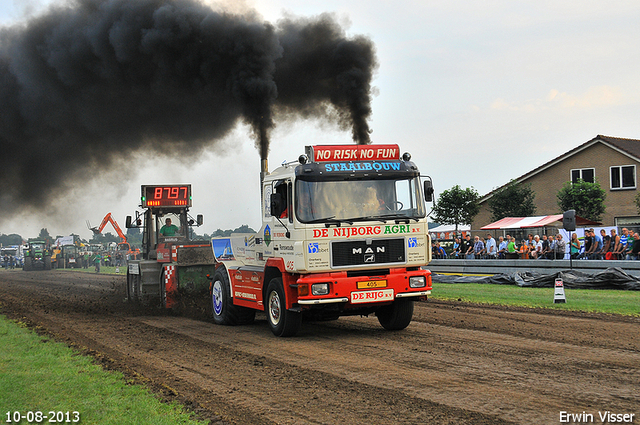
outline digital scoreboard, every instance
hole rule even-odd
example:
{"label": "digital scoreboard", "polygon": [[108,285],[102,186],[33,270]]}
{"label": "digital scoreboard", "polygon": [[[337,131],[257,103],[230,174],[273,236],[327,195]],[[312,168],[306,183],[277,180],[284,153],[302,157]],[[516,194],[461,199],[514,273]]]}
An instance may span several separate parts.
{"label": "digital scoreboard", "polygon": [[191,185],[149,185],[147,186],[142,186],[142,192],[141,205],[143,208],[166,207],[191,207],[192,205]]}

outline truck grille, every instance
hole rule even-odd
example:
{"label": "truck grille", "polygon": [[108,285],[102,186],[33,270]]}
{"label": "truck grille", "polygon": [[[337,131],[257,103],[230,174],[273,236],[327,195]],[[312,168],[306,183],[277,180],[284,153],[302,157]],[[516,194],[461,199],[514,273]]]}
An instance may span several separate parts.
{"label": "truck grille", "polygon": [[368,245],[366,240],[338,241],[331,242],[331,247],[332,267],[362,266],[368,266],[376,264],[382,264],[405,263],[406,256],[404,239],[370,239]]}

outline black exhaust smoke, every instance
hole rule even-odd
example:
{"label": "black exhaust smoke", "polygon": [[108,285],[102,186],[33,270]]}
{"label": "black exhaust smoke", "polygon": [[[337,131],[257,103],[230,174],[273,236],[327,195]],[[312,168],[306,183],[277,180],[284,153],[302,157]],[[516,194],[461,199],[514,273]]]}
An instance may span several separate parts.
{"label": "black exhaust smoke", "polygon": [[58,6],[24,24],[0,28],[0,214],[9,214],[23,208],[46,208],[50,199],[73,187],[73,177],[108,170],[132,153],[143,150],[174,156],[184,153],[195,155],[230,132],[241,119],[251,127],[261,159],[266,159],[269,149],[269,135],[277,120],[311,117],[330,120],[345,128],[351,128],[355,143],[370,144],[367,120],[370,115],[371,78],[377,66],[373,43],[365,37],[346,38],[345,31],[331,14],[308,19],[286,18],[274,25],[261,21],[255,14],[237,15],[217,12],[195,0],[78,0]]}

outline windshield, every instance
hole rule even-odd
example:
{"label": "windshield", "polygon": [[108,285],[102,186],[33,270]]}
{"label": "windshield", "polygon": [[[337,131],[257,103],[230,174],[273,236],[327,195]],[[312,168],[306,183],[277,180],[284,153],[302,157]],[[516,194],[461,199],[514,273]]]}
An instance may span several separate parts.
{"label": "windshield", "polygon": [[156,225],[159,230],[159,237],[184,237],[184,230],[181,222],[181,218],[179,214],[174,212],[170,212],[162,215],[156,215]]}
{"label": "windshield", "polygon": [[312,181],[296,180],[295,210],[298,220],[302,222],[322,221],[326,219],[348,221],[403,218],[421,218],[425,216],[424,204],[420,195],[419,177],[401,180],[352,180],[330,181]]}

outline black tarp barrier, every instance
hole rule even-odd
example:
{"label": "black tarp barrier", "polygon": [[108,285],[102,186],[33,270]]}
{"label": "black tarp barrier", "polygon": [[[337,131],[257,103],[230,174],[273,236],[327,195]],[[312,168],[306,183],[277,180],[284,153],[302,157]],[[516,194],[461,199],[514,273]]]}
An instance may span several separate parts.
{"label": "black tarp barrier", "polygon": [[632,290],[640,290],[640,278],[628,274],[618,267],[607,269],[593,274],[589,274],[577,271],[567,270],[550,274],[545,274],[530,272],[516,272],[512,274],[498,274],[491,276],[464,276],[432,274],[432,281],[438,283],[473,283],[492,284],[517,285],[521,287],[554,287],[556,278],[562,278],[565,288],[584,289],[609,289]]}

